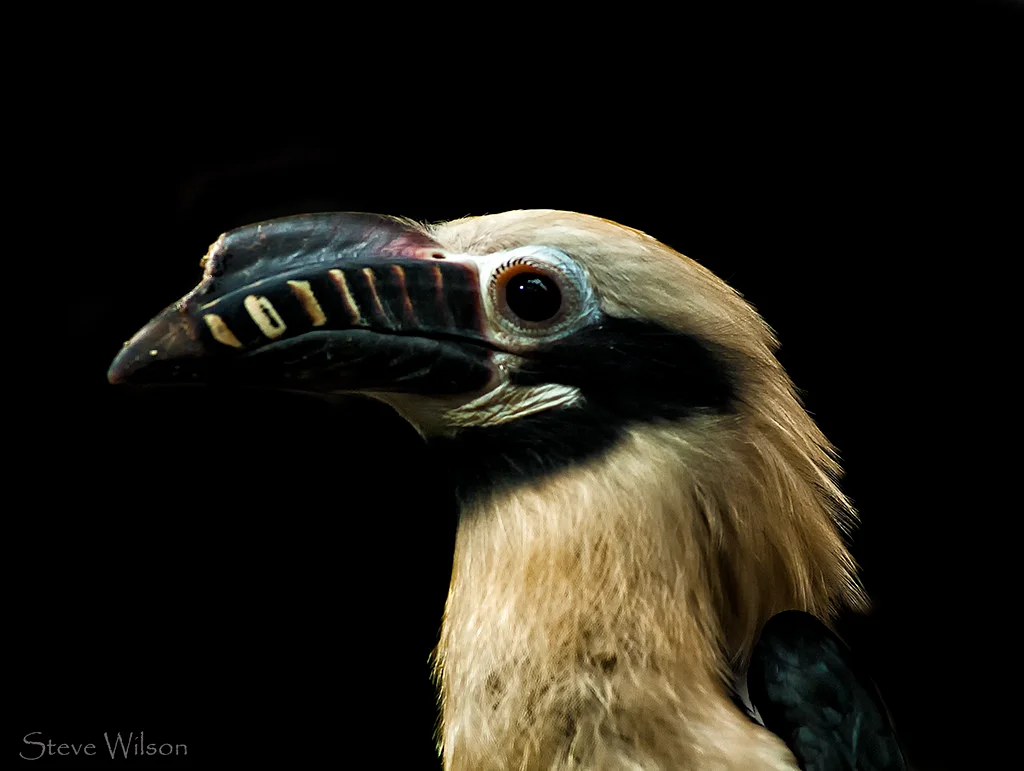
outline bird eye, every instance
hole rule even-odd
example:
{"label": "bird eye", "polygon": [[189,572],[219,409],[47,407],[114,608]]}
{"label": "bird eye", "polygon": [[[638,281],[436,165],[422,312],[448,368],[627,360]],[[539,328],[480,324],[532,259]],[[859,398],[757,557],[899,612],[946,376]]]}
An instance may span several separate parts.
{"label": "bird eye", "polygon": [[556,338],[569,332],[599,312],[599,307],[583,271],[568,255],[552,247],[530,245],[487,256],[481,260],[494,260],[487,267],[486,297],[493,321],[507,343],[531,345],[536,341]]}
{"label": "bird eye", "polygon": [[528,322],[540,322],[550,320],[558,314],[562,304],[561,292],[553,279],[541,273],[529,271],[523,271],[512,277],[505,284],[505,300],[509,310],[521,319]]}
{"label": "bird eye", "polygon": [[491,283],[492,295],[506,320],[522,331],[541,331],[563,319],[567,303],[561,285],[565,280],[555,268],[520,257],[508,261],[497,269],[493,275]]}

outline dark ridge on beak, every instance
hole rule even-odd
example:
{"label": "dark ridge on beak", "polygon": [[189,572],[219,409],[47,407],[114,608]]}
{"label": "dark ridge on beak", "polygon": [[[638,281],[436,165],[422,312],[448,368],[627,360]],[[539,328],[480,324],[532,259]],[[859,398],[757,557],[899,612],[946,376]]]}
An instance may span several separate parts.
{"label": "dark ridge on beak", "polygon": [[414,224],[376,214],[332,213],[303,215],[246,226],[220,236],[203,261],[204,277],[194,290],[158,315],[132,338],[114,360],[108,372],[109,382],[138,384],[203,382],[225,380],[254,385],[308,388],[315,391],[412,389],[415,384],[431,392],[455,393],[480,387],[490,376],[490,349],[484,326],[478,276],[474,266],[445,260],[442,248]]}

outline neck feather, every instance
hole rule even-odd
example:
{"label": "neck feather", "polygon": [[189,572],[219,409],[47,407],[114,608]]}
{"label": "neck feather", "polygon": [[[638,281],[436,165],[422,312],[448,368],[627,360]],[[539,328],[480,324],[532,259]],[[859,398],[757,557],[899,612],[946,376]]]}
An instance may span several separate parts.
{"label": "neck feather", "polygon": [[[447,768],[506,767],[497,758],[516,759],[512,767],[551,768],[636,762],[655,769],[687,757],[709,757],[711,744],[720,745],[725,724],[746,736],[750,730],[727,700],[723,684],[730,665],[742,664],[766,618],[786,608],[802,608],[829,617],[838,603],[858,601],[851,562],[833,523],[834,502],[823,484],[818,459],[775,441],[741,441],[729,418],[710,418],[687,425],[645,426],[629,431],[610,453],[559,473],[482,498],[461,513],[451,587],[436,661],[443,705],[442,739]],[[785,758],[776,741],[757,735],[748,742],[759,763],[774,767],[769,757]],[[709,452],[708,436],[718,444]]]}

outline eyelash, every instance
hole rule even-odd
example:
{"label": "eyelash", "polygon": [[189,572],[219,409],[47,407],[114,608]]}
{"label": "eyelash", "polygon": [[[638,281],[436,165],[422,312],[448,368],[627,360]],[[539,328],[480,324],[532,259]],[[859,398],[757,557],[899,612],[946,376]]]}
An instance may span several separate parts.
{"label": "eyelash", "polygon": [[492,273],[489,283],[489,288],[493,289],[499,278],[509,269],[514,266],[522,264],[533,264],[523,257],[518,257],[516,258],[512,258],[501,265]]}

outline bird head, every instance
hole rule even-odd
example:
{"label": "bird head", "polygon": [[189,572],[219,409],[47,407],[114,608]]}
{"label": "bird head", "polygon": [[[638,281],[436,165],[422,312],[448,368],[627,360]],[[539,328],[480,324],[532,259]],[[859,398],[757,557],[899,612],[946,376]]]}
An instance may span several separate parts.
{"label": "bird head", "polygon": [[225,382],[328,394],[361,394],[387,402],[450,457],[466,519],[519,517],[519,525],[536,534],[544,530],[531,516],[531,495],[580,512],[558,527],[587,530],[575,517],[601,518],[628,541],[634,520],[657,518],[660,535],[644,549],[669,549],[682,571],[708,588],[695,602],[706,607],[708,634],[730,657],[743,657],[766,617],[792,606],[828,616],[843,605],[863,602],[843,536],[855,514],[835,484],[838,468],[827,442],[800,404],[775,355],[774,335],[751,306],[714,274],[646,234],[597,217],[552,210],[531,210],[462,219],[435,226],[370,214],[309,214],[247,226],[220,236],[204,259],[202,283],[133,336],[114,360],[108,378],[115,383]]}

